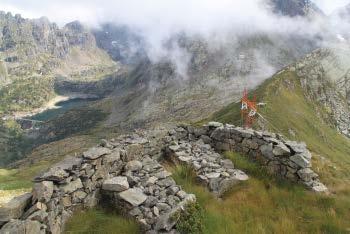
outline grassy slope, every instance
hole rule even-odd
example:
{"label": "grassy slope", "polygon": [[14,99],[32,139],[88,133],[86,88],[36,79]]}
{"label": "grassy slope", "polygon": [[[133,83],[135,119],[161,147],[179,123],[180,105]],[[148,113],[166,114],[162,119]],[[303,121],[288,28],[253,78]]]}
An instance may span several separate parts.
{"label": "grassy slope", "polygon": [[112,214],[106,213],[100,210],[89,210],[87,211],[83,211],[78,213],[74,215],[74,218],[69,221],[66,228],[65,233],[99,233],[122,234],[134,234],[139,233],[139,229],[137,225],[133,221],[125,219],[120,216],[116,214]]}
{"label": "grassy slope", "polygon": [[237,167],[242,169],[250,175],[250,179],[246,182],[235,186],[233,190],[229,191],[222,200],[215,199],[208,190],[203,187],[196,184],[194,178],[193,171],[187,167],[179,166],[171,168],[174,177],[178,184],[182,185],[186,191],[196,194],[199,204],[205,209],[203,224],[204,222],[204,233],[303,233],[345,233],[350,226],[348,222],[350,215],[349,209],[350,205],[344,201],[345,197],[341,199],[329,196],[312,194],[299,185],[291,184],[285,181],[282,182],[268,176],[266,172],[254,163],[249,161],[243,156],[232,153],[227,153],[226,156],[232,160]]}
{"label": "grassy slope", "polygon": [[[326,116],[326,110],[324,110],[317,104],[312,103],[305,97],[297,76],[292,72],[285,71],[273,77],[273,79],[268,80],[255,90],[252,94],[256,95],[259,101],[267,103],[267,105],[259,111],[268,121],[267,127],[274,132],[279,132],[286,136],[287,138],[306,142],[309,148],[313,153],[316,171],[321,174],[323,180],[330,186],[339,186],[344,179],[349,184],[350,174],[350,140],[341,135],[327,124],[321,116]],[[234,103],[213,115],[212,119],[227,123],[240,124],[240,104]]]}
{"label": "grassy slope", "polygon": [[[285,71],[268,80],[254,91],[251,95],[256,95],[258,100],[268,105],[259,111],[269,122],[267,126],[271,131],[283,133],[286,137],[296,140],[305,141],[313,154],[313,167],[321,177],[333,194],[328,197],[313,194],[298,186],[286,183],[282,184],[278,181],[268,182],[267,178],[259,169],[239,155],[233,154],[228,154],[238,168],[244,169],[252,178],[248,183],[236,188],[233,192],[227,195],[223,202],[219,202],[210,197],[204,189],[193,184],[192,179],[182,175],[184,169],[175,169],[175,174],[188,191],[192,191],[198,196],[201,203],[207,210],[206,225],[209,233],[214,230],[218,229],[217,233],[230,233],[235,231],[241,233],[348,233],[350,229],[350,166],[350,141],[331,128],[321,116],[326,116],[320,105],[314,105],[306,99],[298,79],[294,73]],[[211,120],[215,120],[227,123],[240,124],[240,104],[233,103],[212,116]]]}

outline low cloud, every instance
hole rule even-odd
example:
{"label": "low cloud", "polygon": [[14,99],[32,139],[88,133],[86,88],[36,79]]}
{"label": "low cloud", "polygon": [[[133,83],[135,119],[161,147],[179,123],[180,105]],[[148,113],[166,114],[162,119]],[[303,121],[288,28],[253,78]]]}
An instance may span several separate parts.
{"label": "low cloud", "polygon": [[[66,23],[75,20],[79,20],[93,27],[97,27],[105,22],[111,22],[117,24],[126,25],[143,35],[148,46],[147,51],[149,56],[154,62],[167,57],[176,64],[178,73],[185,77],[189,56],[187,51],[175,45],[170,47],[165,46],[166,42],[175,34],[180,32],[190,36],[199,36],[210,42],[221,42],[208,44],[218,44],[227,43],[227,38],[232,39],[232,34],[247,36],[257,34],[299,35],[309,37],[321,36],[325,38],[329,38],[338,35],[334,38],[344,39],[343,32],[348,29],[348,24],[344,24],[341,20],[335,19],[330,23],[324,23],[323,19],[315,19],[311,20],[300,17],[293,18],[280,16],[271,13],[266,0],[222,0],[218,1],[212,0],[116,0],[58,0],[44,1],[34,0],[30,1],[24,0],[1,0],[0,9],[16,13],[20,13],[25,17],[36,17],[45,16],[62,26]],[[314,0],[325,12],[329,13],[349,2],[349,0]]]}

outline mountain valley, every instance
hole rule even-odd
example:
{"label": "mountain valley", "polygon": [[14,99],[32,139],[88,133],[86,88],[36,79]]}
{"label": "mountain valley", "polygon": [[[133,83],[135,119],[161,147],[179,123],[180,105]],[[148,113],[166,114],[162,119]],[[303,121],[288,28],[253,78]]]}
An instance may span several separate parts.
{"label": "mountain valley", "polygon": [[[266,9],[281,22],[295,22],[297,26],[289,25],[293,30],[253,29],[247,33],[234,29],[208,35],[184,30],[172,32],[155,47],[144,32],[122,23],[104,22],[97,28],[75,21],[59,27],[46,18],[28,19],[0,11],[0,209],[0,228],[4,224],[1,218],[1,208],[12,195],[31,191],[34,177],[51,169],[68,157],[86,159],[85,154],[92,149],[102,147],[112,150],[119,147],[131,154],[141,154],[139,148],[147,138],[145,155],[159,161],[163,169],[171,173],[177,186],[197,197],[197,206],[191,208],[190,216],[202,221],[200,226],[189,224],[180,217],[175,227],[184,233],[348,233],[350,228],[346,220],[350,220],[350,157],[350,46],[347,31],[334,31],[329,28],[340,17],[345,20],[350,14],[346,7],[328,16],[314,2],[301,0],[267,0]],[[220,155],[226,160],[232,161],[235,168],[244,171],[249,177],[248,181],[240,182],[229,190],[219,199],[198,182],[193,167],[166,161],[163,156],[168,143],[181,146],[201,140],[206,145],[216,146],[210,139],[213,135],[199,134],[198,139],[175,139],[184,127],[190,136],[191,130],[220,123],[242,126],[241,100],[244,90],[248,90],[250,100],[256,98],[258,105],[256,120],[252,126],[256,131],[276,133],[276,141],[289,141],[305,142],[312,158],[312,169],[327,187],[327,194],[315,194],[299,184],[270,174],[268,165],[259,166],[258,161],[247,157],[245,151],[224,150]],[[57,232],[74,233],[119,233],[142,233],[143,225],[112,211],[100,208],[76,211],[64,229],[64,221]],[[129,175],[126,167],[118,173],[110,172],[115,176],[128,178],[131,191],[138,182],[129,182],[133,177],[142,176],[142,173]],[[61,109],[53,110],[63,103],[52,101],[56,99],[65,101]],[[90,161],[97,172],[99,162]],[[145,168],[145,158],[136,158]],[[139,206],[146,219],[148,212]],[[49,118],[35,119],[47,113]],[[165,144],[168,135],[174,139]],[[157,207],[152,216],[158,217]],[[74,185],[67,181],[61,184]],[[70,209],[71,204],[62,208]],[[121,160],[126,160],[121,152]]]}

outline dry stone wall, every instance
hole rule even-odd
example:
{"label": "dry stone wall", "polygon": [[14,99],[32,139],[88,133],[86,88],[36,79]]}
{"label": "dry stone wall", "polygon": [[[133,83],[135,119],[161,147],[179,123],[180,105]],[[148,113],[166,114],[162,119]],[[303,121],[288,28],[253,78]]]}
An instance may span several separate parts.
{"label": "dry stone wall", "polygon": [[243,171],[234,168],[232,161],[228,159],[224,159],[219,153],[215,152],[213,148],[208,144],[206,144],[201,140],[191,142],[180,140],[182,141],[173,141],[165,150],[165,157],[172,162],[185,164],[190,166],[196,171],[198,182],[208,187],[210,191],[219,197],[229,190],[233,186],[239,182],[248,180],[248,176]]}
{"label": "dry stone wall", "polygon": [[319,181],[318,176],[311,168],[311,155],[305,144],[286,140],[280,135],[266,132],[261,132],[213,122],[200,128],[196,128],[189,126],[181,126],[163,134],[154,134],[148,131],[121,137],[108,141],[102,140],[101,144],[88,150],[78,157],[68,157],[35,178],[32,192],[15,198],[6,205],[0,208],[0,233],[25,233],[29,234],[46,233],[62,233],[66,223],[76,209],[89,208],[101,205],[120,210],[125,216],[135,218],[146,233],[176,233],[176,220],[172,219],[172,215],[178,211],[185,208],[187,203],[194,202],[197,198],[192,194],[188,194],[175,182],[170,173],[156,160],[164,157],[169,160],[187,164],[194,168],[199,181],[206,186],[216,195],[220,196],[239,181],[247,180],[248,176],[242,171],[234,167],[232,162],[223,158],[218,152],[225,151],[236,151],[248,156],[266,166],[270,172],[287,179],[304,184],[313,191],[320,192],[326,192],[327,188]]}
{"label": "dry stone wall", "polygon": [[251,158],[259,162],[267,168],[270,173],[294,182],[302,183],[308,188],[316,192],[327,192],[327,187],[319,181],[319,176],[311,169],[312,165],[311,160],[312,156],[307,148],[305,143],[285,140],[281,135],[273,133],[257,131],[250,129],[245,129],[231,125],[225,125],[216,122],[212,122],[207,125],[197,129],[191,127],[183,128],[188,134],[188,139],[193,141],[199,139],[206,143],[211,145],[218,151],[231,151],[238,152]]}
{"label": "dry stone wall", "polygon": [[152,233],[173,233],[176,220],[172,220],[172,214],[185,207],[187,203],[194,202],[197,198],[192,194],[188,194],[179,187],[169,173],[153,158],[158,157],[161,150],[158,145],[163,145],[161,141],[156,140],[151,143],[148,139],[135,135],[122,137],[118,140],[104,141],[98,146],[90,149],[78,157],[68,157],[34,179],[35,183],[32,192],[15,198],[5,206],[0,209],[0,233],[24,233],[28,234],[47,233],[63,233],[65,223],[77,209],[94,207],[98,204],[116,208],[128,216],[135,218],[139,223],[143,232]]}

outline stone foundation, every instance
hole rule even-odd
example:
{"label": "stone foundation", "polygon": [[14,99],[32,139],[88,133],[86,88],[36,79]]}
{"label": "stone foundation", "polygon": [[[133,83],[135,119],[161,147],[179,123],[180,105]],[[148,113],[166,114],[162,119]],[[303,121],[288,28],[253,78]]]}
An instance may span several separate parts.
{"label": "stone foundation", "polygon": [[200,182],[209,188],[215,195],[220,196],[238,182],[247,180],[248,176],[243,172],[235,168],[231,161],[225,159],[215,151],[232,151],[239,152],[261,163],[272,173],[289,180],[304,184],[310,189],[316,192],[326,192],[327,188],[319,181],[318,176],[311,168],[311,155],[305,144],[285,140],[281,135],[265,132],[261,132],[212,122],[200,128],[195,128],[187,126],[179,127],[164,134],[152,134],[148,132],[119,137],[118,139],[109,141],[103,140],[100,145],[92,148],[77,157],[68,157],[34,179],[35,183],[32,192],[15,198],[6,205],[0,209],[0,233],[61,233],[67,220],[71,217],[75,210],[103,205],[116,209],[140,222],[143,231],[147,233],[176,233],[176,221],[171,218],[175,212],[185,207],[187,203],[194,202],[196,198],[193,194],[187,194],[173,179],[170,173],[163,168],[156,160],[162,156],[175,162],[185,163],[193,167]]}

